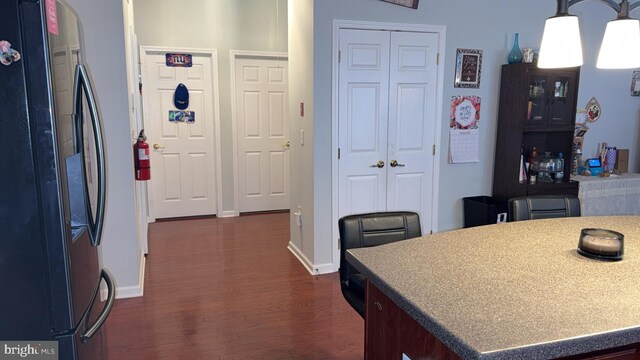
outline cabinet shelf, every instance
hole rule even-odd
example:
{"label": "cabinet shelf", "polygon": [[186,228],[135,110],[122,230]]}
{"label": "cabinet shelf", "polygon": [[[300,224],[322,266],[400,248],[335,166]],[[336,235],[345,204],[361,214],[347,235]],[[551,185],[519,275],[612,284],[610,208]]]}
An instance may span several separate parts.
{"label": "cabinet shelf", "polygon": [[557,128],[543,127],[539,127],[527,126],[526,124],[524,130],[523,128],[523,133],[549,133],[568,132],[573,133],[574,131],[573,127],[571,128]]}

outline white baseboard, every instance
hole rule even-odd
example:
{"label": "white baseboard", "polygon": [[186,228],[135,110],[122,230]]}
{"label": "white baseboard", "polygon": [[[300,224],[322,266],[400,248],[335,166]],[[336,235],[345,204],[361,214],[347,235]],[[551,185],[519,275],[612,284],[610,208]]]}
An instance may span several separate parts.
{"label": "white baseboard", "polygon": [[295,244],[290,241],[288,245],[289,251],[298,259],[308,272],[312,275],[319,275],[331,273],[335,272],[333,264],[331,263],[314,265]]}
{"label": "white baseboard", "polygon": [[337,271],[338,270],[334,270],[334,265],[331,263],[327,263],[323,264],[319,264],[315,265],[315,268],[317,272],[316,274],[320,274],[320,275],[333,273]]}
{"label": "white baseboard", "polygon": [[[146,257],[141,253],[141,263],[140,268],[138,285],[122,287],[116,287],[116,292],[115,299],[121,299],[139,297],[143,296],[144,290],[144,278],[146,262]],[[102,285],[101,286],[100,296],[102,301],[106,300],[107,296],[107,291],[106,286]]]}
{"label": "white baseboard", "polygon": [[217,216],[223,218],[232,217],[236,217],[240,215],[234,210],[226,210],[228,211],[223,211],[222,213]]}

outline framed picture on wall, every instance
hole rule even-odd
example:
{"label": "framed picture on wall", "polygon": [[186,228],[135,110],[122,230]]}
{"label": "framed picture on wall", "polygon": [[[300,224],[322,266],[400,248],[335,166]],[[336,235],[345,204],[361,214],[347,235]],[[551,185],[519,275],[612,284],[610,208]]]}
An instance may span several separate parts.
{"label": "framed picture on wall", "polygon": [[631,96],[640,96],[640,71],[633,71],[631,89]]}
{"label": "framed picture on wall", "polygon": [[479,88],[480,84],[482,60],[482,50],[470,49],[457,49],[456,58],[456,67],[454,87],[461,88]]}
{"label": "framed picture on wall", "polygon": [[408,7],[413,9],[417,9],[418,7],[419,0],[380,0],[385,2],[403,6]]}

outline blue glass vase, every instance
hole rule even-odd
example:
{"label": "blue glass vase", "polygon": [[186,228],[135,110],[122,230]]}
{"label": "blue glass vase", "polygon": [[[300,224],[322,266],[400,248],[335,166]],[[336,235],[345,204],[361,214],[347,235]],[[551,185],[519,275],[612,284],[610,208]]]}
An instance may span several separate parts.
{"label": "blue glass vase", "polygon": [[514,43],[513,47],[509,53],[508,56],[508,63],[510,64],[514,64],[521,63],[522,61],[523,56],[522,52],[519,47],[519,34],[515,33]]}

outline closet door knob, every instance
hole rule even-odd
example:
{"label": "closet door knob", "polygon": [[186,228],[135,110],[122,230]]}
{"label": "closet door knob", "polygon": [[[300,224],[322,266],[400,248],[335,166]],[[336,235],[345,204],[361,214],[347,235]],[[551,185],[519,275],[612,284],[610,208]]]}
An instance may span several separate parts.
{"label": "closet door knob", "polygon": [[383,168],[385,164],[384,161],[380,160],[375,164],[370,166],[371,167]]}

